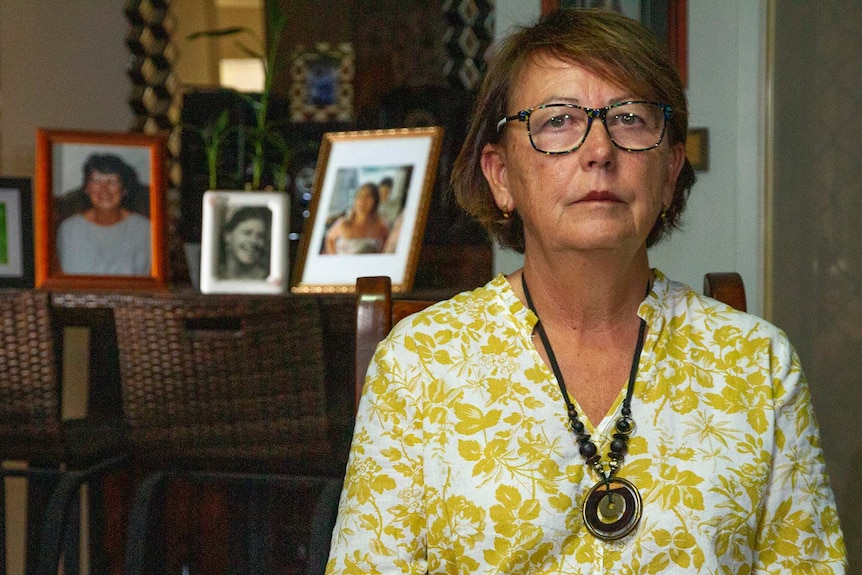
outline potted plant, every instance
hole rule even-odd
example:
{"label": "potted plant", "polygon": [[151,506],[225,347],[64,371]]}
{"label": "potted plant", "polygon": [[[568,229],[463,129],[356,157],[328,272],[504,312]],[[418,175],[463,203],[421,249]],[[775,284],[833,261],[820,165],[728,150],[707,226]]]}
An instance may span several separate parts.
{"label": "potted plant", "polygon": [[[212,122],[203,126],[189,126],[202,140],[206,156],[210,190],[220,187],[219,163],[222,146],[229,137],[236,134],[243,143],[248,155],[248,162],[240,162],[239,168],[242,172],[234,180],[243,184],[246,189],[257,190],[267,187],[284,191],[288,184],[287,167],[293,149],[280,129],[285,122],[276,122],[270,117],[273,98],[272,84],[275,73],[280,42],[288,20],[276,0],[264,0],[268,38],[261,38],[251,29],[244,27],[231,27],[197,32],[188,36],[189,41],[204,38],[235,38],[235,44],[244,53],[261,61],[264,74],[264,86],[259,96],[232,90],[251,110],[252,121],[248,123],[232,123],[228,111],[224,111]],[[250,39],[254,41],[251,46],[243,39]]]}

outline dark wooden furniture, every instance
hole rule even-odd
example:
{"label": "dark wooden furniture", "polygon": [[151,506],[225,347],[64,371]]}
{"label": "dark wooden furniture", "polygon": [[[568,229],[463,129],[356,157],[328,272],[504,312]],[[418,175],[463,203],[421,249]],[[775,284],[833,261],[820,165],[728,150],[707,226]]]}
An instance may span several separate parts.
{"label": "dark wooden furniture", "polygon": [[[90,338],[90,356],[109,358],[101,365],[90,365],[90,398],[109,397],[117,404],[112,407],[99,400],[91,409],[122,412],[128,426],[132,466],[116,482],[106,502],[114,520],[107,560],[110,573],[137,572],[153,562],[165,560],[165,572],[174,572],[185,563],[208,572],[229,572],[228,566],[242,556],[253,564],[271,564],[274,554],[281,563],[272,572],[299,573],[323,564],[353,426],[353,299],[350,295],[212,296],[185,291],[169,293],[107,293],[61,292],[48,294],[57,327],[87,325],[96,336]],[[279,411],[278,397],[254,404],[252,387],[268,383],[260,378],[244,379],[242,388],[231,387],[223,376],[236,343],[245,367],[259,365],[271,371],[282,356],[289,356],[285,363],[322,370],[324,405],[327,438],[311,431],[284,439],[291,431],[286,423],[279,431],[273,412]],[[127,534],[127,519],[148,509],[164,508],[167,512],[159,523],[132,521]],[[272,324],[268,335],[242,325],[244,311],[259,316],[258,325]],[[223,381],[207,390],[198,387],[194,401],[189,395],[195,377]],[[296,535],[327,542],[326,546],[281,542]],[[145,534],[168,543],[163,548],[142,546]],[[320,345],[315,358],[296,350],[315,341]],[[227,401],[220,408],[202,403],[207,393],[212,401]],[[277,334],[300,331],[291,342]],[[279,547],[267,554],[266,541]],[[296,468],[299,456],[304,457],[304,466]],[[292,403],[313,399],[307,394]],[[239,421],[235,412],[243,409],[244,417]],[[195,350],[182,348],[190,340]],[[73,490],[71,477],[65,491]],[[257,343],[265,350],[255,354]],[[311,457],[310,448],[320,450]]]}
{"label": "dark wooden furniture", "polygon": [[[117,297],[114,309],[122,384],[122,400],[130,448],[142,478],[131,509],[125,562],[127,574],[182,571],[219,572],[228,564],[231,572],[270,573],[297,569],[311,573],[323,573],[347,452],[344,437],[330,436],[320,297],[217,296],[194,294],[148,294]],[[201,497],[187,504],[192,514],[204,508],[225,520],[202,525],[208,543],[192,541],[185,550],[162,539],[172,520],[164,505],[167,494],[178,487]],[[280,533],[291,513],[309,520],[295,533]],[[279,506],[272,503],[280,494],[294,498],[296,505]],[[303,547],[304,565],[285,551]]]}
{"label": "dark wooden furniture", "polygon": [[[54,320],[47,293],[24,290],[1,290],[0,295],[0,459],[26,462],[26,468],[3,468],[0,472],[0,573],[6,570],[5,477],[24,477],[27,481],[27,518],[25,572],[30,574],[38,572],[56,573],[60,562],[59,550],[65,541],[67,552],[64,558],[66,572],[76,572],[78,565],[79,491],[69,491],[62,518],[58,518],[55,532],[43,534],[43,524],[51,495],[64,478],[74,474],[80,484],[89,484],[89,535],[92,542],[90,564],[97,573],[105,570],[103,540],[105,517],[103,502],[104,463],[121,461],[124,449],[119,412],[96,408],[83,419],[64,419],[62,411],[60,340],[62,336]],[[54,540],[54,551],[39,559],[39,542],[44,536]]]}
{"label": "dark wooden furniture", "polygon": [[705,274],[703,290],[704,294],[719,300],[741,311],[747,311],[747,306],[745,290],[743,281],[740,275],[735,272],[713,272]]}

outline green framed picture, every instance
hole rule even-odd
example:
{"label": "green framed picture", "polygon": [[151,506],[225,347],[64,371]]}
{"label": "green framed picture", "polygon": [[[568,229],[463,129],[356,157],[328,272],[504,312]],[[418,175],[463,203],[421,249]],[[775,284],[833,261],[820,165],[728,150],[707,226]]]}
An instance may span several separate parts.
{"label": "green framed picture", "polygon": [[27,178],[0,178],[0,288],[32,288],[34,284],[34,258],[32,197],[31,180]]}

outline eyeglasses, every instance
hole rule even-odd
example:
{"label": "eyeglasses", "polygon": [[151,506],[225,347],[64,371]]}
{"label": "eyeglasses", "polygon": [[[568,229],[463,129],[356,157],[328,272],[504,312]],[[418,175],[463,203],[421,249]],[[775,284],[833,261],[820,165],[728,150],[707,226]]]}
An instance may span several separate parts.
{"label": "eyeglasses", "polygon": [[117,187],[121,185],[121,180],[119,176],[110,174],[96,173],[95,172],[90,175],[89,182],[95,184],[103,184],[108,186]]}
{"label": "eyeglasses", "polygon": [[509,122],[517,120],[526,123],[531,144],[537,151],[547,154],[565,154],[577,150],[585,140],[595,119],[601,119],[613,144],[620,149],[632,152],[644,151],[658,147],[663,139],[668,121],[672,116],[672,107],[666,104],[644,101],[626,101],[602,108],[590,108],[572,104],[560,103],[547,104],[520,111],[516,114],[502,118],[497,124],[498,133]]}

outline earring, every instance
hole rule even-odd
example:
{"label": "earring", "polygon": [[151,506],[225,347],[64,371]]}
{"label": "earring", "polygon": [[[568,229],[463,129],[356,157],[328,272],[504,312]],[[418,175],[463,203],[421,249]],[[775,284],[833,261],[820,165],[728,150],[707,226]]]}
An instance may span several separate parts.
{"label": "earring", "polygon": [[503,207],[505,208],[502,208],[502,214],[504,219],[509,219],[510,217],[510,212],[507,207]]}
{"label": "earring", "polygon": [[666,219],[667,215],[667,209],[665,208],[663,208],[661,214],[660,213],[660,218],[663,222]]}

